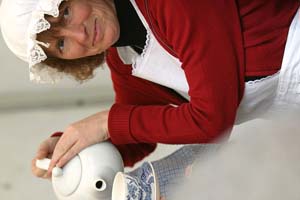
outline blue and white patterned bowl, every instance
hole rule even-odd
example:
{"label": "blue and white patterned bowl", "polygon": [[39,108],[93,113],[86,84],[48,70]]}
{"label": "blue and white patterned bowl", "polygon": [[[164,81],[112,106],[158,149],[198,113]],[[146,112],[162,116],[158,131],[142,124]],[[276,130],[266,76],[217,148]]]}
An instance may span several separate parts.
{"label": "blue and white patterned bowl", "polygon": [[112,192],[112,200],[159,200],[159,189],[156,177],[154,171],[153,167],[150,162],[145,162],[138,170],[135,174],[127,174],[120,172],[116,174],[113,185]]}

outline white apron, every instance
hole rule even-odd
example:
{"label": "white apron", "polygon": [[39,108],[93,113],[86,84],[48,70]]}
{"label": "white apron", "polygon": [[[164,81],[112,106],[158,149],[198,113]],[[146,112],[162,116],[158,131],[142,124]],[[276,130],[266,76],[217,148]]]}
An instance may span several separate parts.
{"label": "white apron", "polygon": [[245,93],[237,113],[236,123],[239,123],[256,118],[267,118],[272,117],[272,113],[280,111],[286,111],[290,110],[293,111],[300,108],[300,10],[298,10],[290,26],[281,68],[279,72],[273,75],[254,82],[247,82],[246,84]]}
{"label": "white apron", "polygon": [[[300,20],[299,9],[290,27],[284,54],[283,63],[279,72],[271,76],[258,80],[245,83],[245,90],[243,98],[238,109],[235,124],[239,124],[252,119],[267,117],[268,111],[291,108],[300,107]],[[134,0],[130,0],[135,8],[147,31],[147,39],[145,47],[141,55],[136,54],[130,47],[121,47],[117,48],[120,57],[125,64],[133,64],[133,68],[132,75],[141,78],[154,82],[173,89],[186,98],[189,99],[188,93],[189,87],[184,72],[181,67],[181,63],[178,58],[175,57],[168,53],[159,43],[150,29],[146,21],[137,6]]]}

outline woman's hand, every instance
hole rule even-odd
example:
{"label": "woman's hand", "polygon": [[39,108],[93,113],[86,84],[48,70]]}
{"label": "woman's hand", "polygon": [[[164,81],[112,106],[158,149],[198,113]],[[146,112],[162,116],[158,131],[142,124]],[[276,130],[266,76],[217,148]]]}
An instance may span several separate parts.
{"label": "woman's hand", "polygon": [[51,174],[52,169],[56,166],[61,168],[63,166],[71,159],[83,149],[89,146],[106,140],[109,138],[108,131],[108,115],[109,111],[102,111],[70,125],[64,132],[64,133],[56,145],[48,171],[48,174]]}
{"label": "woman's hand", "polygon": [[49,179],[51,178],[50,174],[47,173],[47,171],[36,167],[36,160],[41,159],[47,158],[51,158],[56,145],[60,138],[61,137],[51,137],[42,142],[39,147],[35,157],[32,161],[31,164],[31,169],[33,174],[38,177],[43,178]]}

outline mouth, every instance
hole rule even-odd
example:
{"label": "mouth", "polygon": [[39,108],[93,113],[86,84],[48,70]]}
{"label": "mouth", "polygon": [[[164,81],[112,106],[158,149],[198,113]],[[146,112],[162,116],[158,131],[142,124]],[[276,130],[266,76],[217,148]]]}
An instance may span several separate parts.
{"label": "mouth", "polygon": [[92,44],[92,46],[96,46],[94,45],[99,41],[100,29],[99,24],[96,22],[98,22],[97,17],[94,22],[94,34]]}

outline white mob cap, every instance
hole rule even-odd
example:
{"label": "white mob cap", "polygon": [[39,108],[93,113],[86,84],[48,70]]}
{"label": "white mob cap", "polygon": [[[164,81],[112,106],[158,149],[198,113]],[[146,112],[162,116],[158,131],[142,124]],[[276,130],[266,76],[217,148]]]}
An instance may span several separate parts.
{"label": "white mob cap", "polygon": [[30,80],[40,83],[54,83],[62,78],[63,73],[42,63],[47,57],[41,46],[47,47],[50,45],[36,40],[36,35],[50,28],[50,24],[44,17],[45,14],[55,17],[59,17],[59,5],[63,0],[2,0],[0,11],[0,20],[2,35],[8,47],[15,55],[29,64]]}

